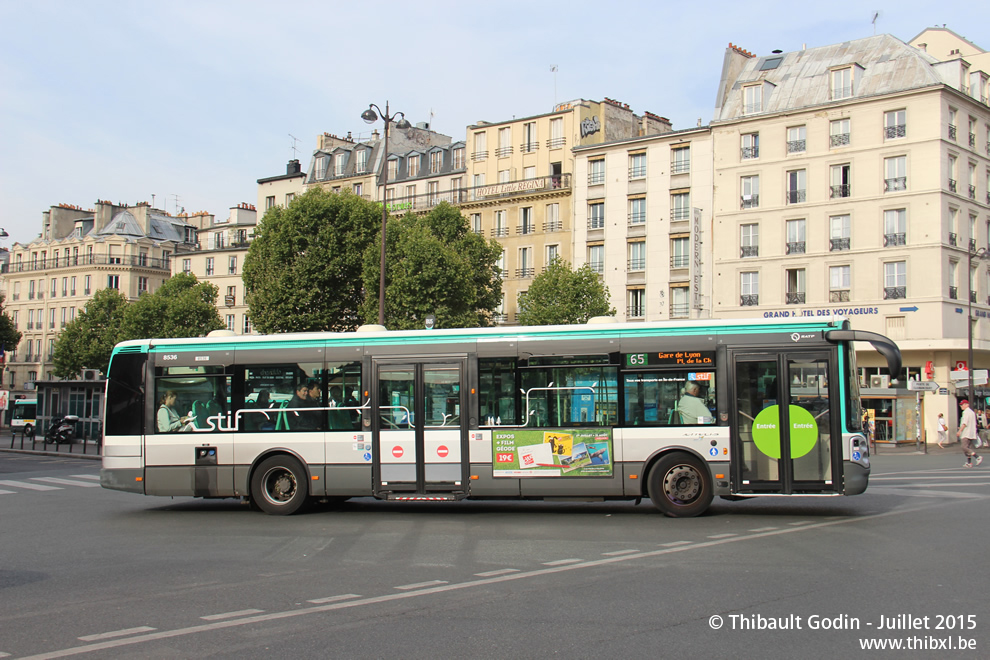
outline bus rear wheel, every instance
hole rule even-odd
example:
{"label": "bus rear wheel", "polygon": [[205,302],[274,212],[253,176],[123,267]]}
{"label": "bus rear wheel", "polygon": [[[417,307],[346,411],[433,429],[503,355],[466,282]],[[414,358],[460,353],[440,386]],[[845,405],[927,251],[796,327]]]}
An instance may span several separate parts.
{"label": "bus rear wheel", "polygon": [[668,517],[694,517],[706,511],[713,499],[713,489],[710,474],[704,463],[695,457],[682,452],[665,455],[651,469],[648,481],[648,493],[655,506]]}
{"label": "bus rear wheel", "polygon": [[265,513],[276,515],[290,515],[297,512],[305,503],[308,496],[308,482],[305,470],[299,461],[289,456],[272,456],[261,462],[252,476],[251,489],[252,502]]}

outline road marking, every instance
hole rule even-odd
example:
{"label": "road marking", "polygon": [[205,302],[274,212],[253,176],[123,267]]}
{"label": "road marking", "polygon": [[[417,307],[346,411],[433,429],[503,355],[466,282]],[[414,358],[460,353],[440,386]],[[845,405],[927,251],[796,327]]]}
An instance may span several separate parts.
{"label": "road marking", "polygon": [[734,537],[738,534],[730,533],[722,533],[724,534],[711,535],[706,538],[713,539],[720,539]]}
{"label": "road marking", "polygon": [[812,521],[804,520],[806,521],[799,521],[788,523],[788,525],[793,526],[800,526],[804,525],[811,524]]}
{"label": "road marking", "polygon": [[12,656],[11,655],[11,654],[3,652],[0,652],[0,658],[4,658]]}
{"label": "road marking", "polygon": [[0,480],[0,485],[14,487],[22,488],[39,491],[60,490],[63,488],[53,486],[48,486],[40,484],[34,484],[25,482],[9,480]]}
{"label": "road marking", "polygon": [[35,478],[31,478],[32,481],[42,481],[44,482],[83,487],[100,487],[100,484],[80,481],[76,481],[54,477],[37,477]]}
{"label": "road marking", "polygon": [[308,600],[307,602],[314,604],[322,604],[341,601],[355,598],[359,598],[362,596],[355,594],[345,594],[323,598]]}
{"label": "road marking", "polygon": [[577,563],[583,560],[575,558],[571,558],[569,559],[564,559],[547,562],[543,562],[543,565],[548,566],[560,566],[572,564]]}
{"label": "road marking", "polygon": [[79,640],[88,642],[123,637],[139,633],[155,631],[156,628],[145,626],[107,632],[103,633],[78,637]]}
{"label": "road marking", "polygon": [[691,544],[693,543],[690,541],[677,541],[662,544],[659,544],[663,547],[673,547]]}
{"label": "road marking", "polygon": [[641,551],[634,549],[627,549],[629,550],[624,550],[602,553],[602,556],[619,556],[636,553]]}
{"label": "road marking", "polygon": [[89,480],[100,481],[100,476],[98,475],[70,475],[71,477],[76,478]]}
{"label": "road marking", "polygon": [[0,495],[7,494],[16,494],[15,491],[0,490]]}
{"label": "road marking", "polygon": [[825,521],[809,525],[696,543],[684,542],[674,543],[680,546],[628,555],[587,561],[569,565],[544,568],[453,584],[445,583],[435,587],[326,604],[312,607],[262,614],[225,621],[219,621],[171,630],[150,632],[139,636],[105,641],[47,652],[21,658],[21,660],[48,660],[162,640],[253,624],[263,623],[356,607],[368,606],[454,591],[484,587],[499,583],[597,567],[610,564],[688,551],[695,552],[699,549],[762,539],[789,534],[798,534],[817,529],[821,529],[854,523],[863,523],[894,516],[900,516],[948,506],[949,502],[938,502],[841,520]]}
{"label": "road marking", "polygon": [[397,589],[406,591],[420,589],[428,587],[433,587],[450,583],[448,581],[436,580],[393,587]]}
{"label": "road marking", "polygon": [[243,617],[250,615],[261,614],[265,612],[263,610],[253,609],[247,609],[249,610],[244,610],[218,614],[199,617],[207,621],[219,621]]}
{"label": "road marking", "polygon": [[480,573],[473,574],[478,577],[493,577],[501,575],[505,575],[510,573],[519,572],[520,569],[508,568],[504,569],[496,570]]}
{"label": "road marking", "polygon": [[762,533],[776,530],[779,528],[771,526],[772,527],[764,527],[748,530],[749,531],[755,533]]}
{"label": "road marking", "polygon": [[[953,481],[959,480],[976,479],[985,478],[985,475],[981,475],[970,470],[963,472],[967,468],[960,468],[959,472],[952,475],[927,477],[881,477],[871,478],[871,483],[875,481],[900,481],[912,483],[923,480],[932,481],[939,481],[945,483],[949,483]],[[946,477],[951,476],[951,480]]]}
{"label": "road marking", "polygon": [[950,491],[943,491],[927,490],[922,492],[912,489],[907,488],[885,487],[870,488],[870,492],[874,494],[906,496],[911,497],[933,497],[944,498],[967,499],[984,499],[988,496],[972,493],[965,493]]}

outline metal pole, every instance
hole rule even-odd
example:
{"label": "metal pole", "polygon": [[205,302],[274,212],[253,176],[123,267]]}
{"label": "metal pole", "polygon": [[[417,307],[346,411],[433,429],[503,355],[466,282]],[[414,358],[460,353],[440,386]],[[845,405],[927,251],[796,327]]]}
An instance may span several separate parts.
{"label": "metal pole", "polygon": [[389,125],[391,118],[389,114],[389,104],[387,100],[383,119],[385,123],[384,132],[383,155],[383,166],[381,178],[383,182],[382,215],[380,259],[380,272],[379,305],[378,324],[384,326],[385,322],[385,283],[386,249],[387,205],[387,183],[388,143]]}
{"label": "metal pole", "polygon": [[968,304],[967,309],[968,351],[967,357],[968,381],[968,393],[971,406],[975,404],[973,371],[974,367],[973,360],[973,335],[972,328],[973,324],[972,311],[973,286],[972,267],[972,249],[968,250],[967,295]]}

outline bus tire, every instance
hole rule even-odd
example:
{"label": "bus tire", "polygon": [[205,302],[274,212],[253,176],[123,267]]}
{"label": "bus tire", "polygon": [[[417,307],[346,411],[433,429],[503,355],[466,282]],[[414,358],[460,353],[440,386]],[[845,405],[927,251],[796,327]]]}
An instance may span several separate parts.
{"label": "bus tire", "polygon": [[277,455],[263,460],[257,467],[252,476],[251,485],[251,500],[265,513],[273,515],[290,515],[297,512],[306,502],[308,495],[308,478],[304,469],[300,462],[291,456]]}
{"label": "bus tire", "polygon": [[30,424],[26,424],[23,430],[23,434],[24,436],[33,438],[34,434],[34,427]]}
{"label": "bus tire", "polygon": [[648,480],[648,492],[652,501],[657,508],[668,517],[694,517],[706,511],[713,499],[713,488],[709,471],[701,460],[682,451],[665,455],[655,463],[650,472]]}

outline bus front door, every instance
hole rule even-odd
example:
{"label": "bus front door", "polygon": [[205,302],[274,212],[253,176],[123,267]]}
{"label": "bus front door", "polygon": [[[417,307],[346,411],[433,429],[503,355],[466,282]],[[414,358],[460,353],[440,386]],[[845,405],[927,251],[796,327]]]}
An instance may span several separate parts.
{"label": "bus front door", "polygon": [[829,494],[841,492],[841,455],[841,437],[832,408],[838,409],[836,381],[831,377],[836,367],[829,351],[738,353],[733,355],[732,410],[733,417],[732,452],[734,457],[731,475],[733,493]]}
{"label": "bus front door", "polygon": [[466,493],[467,455],[466,396],[463,385],[466,364],[464,360],[433,360],[421,362],[406,360],[399,361],[376,360],[374,367],[375,379],[373,409],[373,427],[375,496],[387,499],[418,500],[438,500],[457,499]]}

